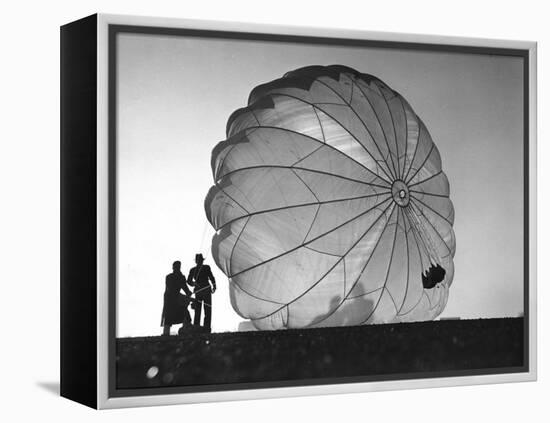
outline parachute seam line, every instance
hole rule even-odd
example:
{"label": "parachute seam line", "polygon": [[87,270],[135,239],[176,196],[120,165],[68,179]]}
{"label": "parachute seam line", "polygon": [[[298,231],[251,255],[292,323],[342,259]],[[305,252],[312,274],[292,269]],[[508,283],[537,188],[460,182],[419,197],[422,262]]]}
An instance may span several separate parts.
{"label": "parachute seam line", "polygon": [[[233,201],[244,210],[246,214],[250,214],[248,210],[240,203],[237,201],[227,193],[224,189],[220,187],[218,182],[214,181],[215,185],[219,187],[223,193]],[[236,185],[233,185],[237,191],[241,193],[245,200],[253,206],[252,204],[245,193],[243,192],[241,188]]]}
{"label": "parachute seam line", "polygon": [[[390,256],[390,260],[389,260],[384,283],[382,287],[382,294],[379,296],[375,306],[374,305],[373,309],[366,319],[365,319],[360,323],[362,324],[366,323],[372,316],[378,307],[380,303],[381,299],[383,295],[384,289],[386,289],[387,280],[389,275],[390,270],[392,261],[393,261],[393,256],[395,248],[395,244],[397,232],[397,226],[395,227],[394,236],[394,240],[392,244],[392,248]],[[395,206],[392,212],[392,216],[395,209]],[[389,221],[390,219],[391,221],[391,215],[390,217]]]}
{"label": "parachute seam line", "polygon": [[353,300],[354,299],[370,295],[374,293],[383,289],[383,287],[380,287],[375,289],[358,295],[352,296],[347,296],[343,301]]}
{"label": "parachute seam line", "polygon": [[[394,119],[393,115],[388,102],[396,98],[399,98],[395,95],[389,99],[388,100],[384,94],[383,96],[382,96],[386,105],[386,107],[389,113],[391,118],[394,135],[394,139],[396,146],[396,150],[397,168],[396,179],[401,173],[399,162],[399,153],[397,137]],[[406,116],[405,119],[406,121]]]}
{"label": "parachute seam line", "polygon": [[250,217],[248,217],[245,222],[243,226],[239,232],[239,234],[232,247],[230,255],[229,270],[231,271],[228,273],[232,274],[233,260],[234,252],[244,230],[248,224],[250,220]]}
{"label": "parachute seam line", "polygon": [[[409,185],[409,184],[424,166],[432,153],[435,147],[435,145],[432,141],[432,145],[428,153],[422,163],[415,172],[412,177],[409,178],[406,182],[407,185]],[[414,185],[410,185],[413,186],[417,184],[415,184]]]}
{"label": "parachute seam line", "polygon": [[[280,184],[279,181],[281,178],[278,179],[272,174],[270,175],[272,179],[274,184],[280,193],[282,200],[283,198],[283,203],[288,203]],[[267,228],[270,230],[273,235],[273,239],[274,238],[278,241],[279,245],[283,245],[284,243],[279,236],[278,232],[272,228],[270,223],[267,220],[265,223]],[[317,202],[319,201],[315,194],[309,190],[309,186],[308,188],[306,184],[306,188],[310,191]],[[301,180],[298,176],[294,173],[296,177]],[[295,223],[297,223],[295,219],[294,218]]]}
{"label": "parachute seam line", "polygon": [[384,287],[384,289],[388,294],[393,304],[396,311],[396,316],[397,314],[397,306],[395,300],[392,295],[390,291],[387,287]]}
{"label": "parachute seam line", "polygon": [[351,104],[353,100],[354,88],[354,84],[352,79],[353,78],[348,76],[351,81],[352,82],[351,87],[350,97],[348,103],[350,103]]}
{"label": "parachute seam line", "polygon": [[269,213],[277,211],[296,208],[313,206],[315,205],[330,204],[340,202],[358,200],[368,198],[376,197],[386,195],[391,195],[388,193],[378,193],[357,197],[352,197],[334,200],[329,200],[306,203],[296,205],[286,206],[279,207],[260,211],[251,212],[247,212],[248,214],[240,216],[225,223],[217,229],[218,231],[224,228],[224,227],[244,218],[249,217],[260,214]]}
{"label": "parachute seam line", "polygon": [[346,284],[347,280],[346,271],[346,261],[344,257],[343,264],[343,277],[344,275],[343,283],[344,281],[343,297],[345,297],[346,293]]}
{"label": "parachute seam line", "polygon": [[[247,195],[239,186],[235,185],[232,186],[235,188],[236,192],[237,191],[242,195],[244,200],[249,204],[252,206],[253,206],[252,202],[249,199]],[[242,207],[244,208],[240,203],[236,203],[238,204]],[[245,209],[247,213],[248,213],[248,210]],[[235,201],[234,198],[233,200]]]}
{"label": "parachute seam line", "polygon": [[365,88],[366,88],[375,95],[382,97],[382,94],[379,87],[378,86],[379,83],[386,85],[384,82],[377,78],[376,77],[372,78],[373,84],[374,85],[375,85],[378,90],[378,91],[374,89],[363,79],[365,76],[372,77],[372,75],[361,73],[360,74],[361,78],[358,79],[362,82],[365,82]]}
{"label": "parachute seam line", "polygon": [[[375,177],[385,182],[391,187],[392,183],[386,179],[345,153],[331,145],[327,143],[324,143],[320,140],[312,136],[292,130],[288,128],[274,126],[270,126],[262,125],[264,126],[252,127],[248,127],[251,128],[259,129],[263,128],[279,130],[289,132],[301,136],[305,137],[319,143],[322,146],[326,146],[332,150],[340,154],[355,163],[359,166],[364,169]],[[337,121],[325,112],[326,115],[330,117],[359,144],[362,145],[358,140]],[[372,157],[370,157],[375,161],[375,164],[379,162]],[[224,175],[219,178],[223,178]]]}
{"label": "parachute seam line", "polygon": [[317,252],[317,253],[326,255],[340,258],[343,257],[343,256],[335,254],[322,251],[315,249],[306,245],[306,246],[303,247],[312,251]]}
{"label": "parachute seam line", "polygon": [[[338,120],[330,114],[324,110],[320,108],[315,104],[307,101],[298,97],[287,94],[273,93],[272,96],[284,96],[295,99],[299,101],[309,105],[319,110],[329,117],[354,139],[367,153],[375,162],[378,162],[371,153],[361,142],[358,138],[354,135]],[[337,95],[344,101],[344,105],[350,108],[362,124],[365,129],[370,136],[378,150],[381,156],[381,160],[385,162],[384,157],[379,148],[374,138],[370,132],[366,125],[358,115],[351,105],[346,102],[344,98],[326,84],[322,82],[320,82],[324,85],[328,87]],[[380,168],[384,173],[390,180],[395,179],[395,177],[388,166],[391,176],[381,167]],[[381,177],[380,175],[376,174],[377,176]]]}
{"label": "parachute seam line", "polygon": [[438,289],[436,292],[440,293],[438,295],[437,301],[430,310],[430,311],[435,309],[439,307],[441,302],[442,294],[442,289]]}
{"label": "parachute seam line", "polygon": [[[356,86],[362,94],[369,105],[375,116],[377,120],[383,135],[390,157],[392,163],[393,171],[394,171],[392,175],[394,179],[397,179],[397,171],[395,168],[395,164],[391,150],[389,144],[385,130],[375,109],[369,99],[365,93],[359,85]],[[380,153],[383,159],[383,156],[379,148],[377,143],[371,133],[367,128],[366,125],[360,117],[356,114],[367,130],[371,136]],[[380,96],[385,101],[386,101],[383,95],[381,93]],[[350,109],[353,106],[349,105]],[[353,83],[357,83],[354,81],[353,79]],[[391,118],[391,111],[390,116]]]}
{"label": "parachute seam line", "polygon": [[[341,258],[340,260],[337,260],[335,264],[318,280],[311,286],[302,293],[287,304],[287,306],[295,302],[301,298],[305,295],[321,282],[328,274],[332,272],[332,271],[339,263],[362,239],[365,236],[384,213],[381,213],[375,221],[352,246],[348,250]],[[272,312],[260,318],[256,318],[255,320],[258,320],[266,318],[278,312],[280,309]],[[395,208],[395,203],[390,203],[385,210],[389,209],[393,204]],[[317,323],[321,322],[322,321],[317,322]],[[392,211],[393,214],[393,208]]]}
{"label": "parachute seam line", "polygon": [[237,201],[222,188],[219,183],[215,182],[215,186],[236,204],[248,214],[249,212],[246,208]]}
{"label": "parachute seam line", "polygon": [[450,199],[450,195],[436,194],[437,193],[426,192],[414,190],[409,190],[410,192],[425,195],[437,197]]}
{"label": "parachute seam line", "polygon": [[323,148],[324,145],[321,145],[306,155],[290,165],[290,167],[294,167],[294,166],[308,158],[319,150]]}
{"label": "parachute seam line", "polygon": [[[348,293],[342,300],[338,306],[320,320],[316,322],[306,326],[307,327],[318,324],[324,321],[334,314],[343,304],[348,298],[351,299],[371,294],[382,289],[382,287],[377,288],[374,290],[355,296],[351,296],[352,291],[358,283],[360,279],[378,247],[383,236],[386,230],[389,226],[389,222],[394,211],[395,207],[395,203],[392,203],[383,210],[380,215],[367,230],[363,235],[361,239],[371,230],[381,217],[388,210],[390,206],[394,206],[391,213],[390,217],[384,226],[380,235],[377,240],[376,244],[373,249],[370,255],[364,264],[362,269],[354,283],[352,285]],[[355,246],[354,246],[345,254],[347,255]]]}
{"label": "parachute seam line", "polygon": [[326,137],[325,135],[323,126],[320,119],[317,111],[315,107],[311,106],[314,112],[316,117],[319,124],[319,127],[321,131],[321,134],[323,138],[323,141],[326,145]]}
{"label": "parachute seam line", "polygon": [[403,99],[400,98],[400,102],[403,110],[403,112],[405,123],[405,149],[403,159],[403,168],[400,177],[401,181],[403,177],[403,176],[405,172],[406,163],[408,148],[408,137],[409,139],[408,130],[408,123],[407,114],[403,100]]}
{"label": "parachute seam line", "polygon": [[419,181],[413,184],[409,185],[409,188],[415,186],[422,184],[438,176],[444,172],[441,170],[439,171],[433,175],[421,181]]}
{"label": "parachute seam line", "polygon": [[239,272],[239,273],[229,276],[232,277],[238,276],[238,275],[251,270],[259,266],[269,262],[277,259],[283,256],[299,249],[335,231],[359,218],[366,214],[374,209],[392,198],[391,196],[381,202],[377,204],[371,208],[363,212],[349,220],[344,222],[341,224],[324,233],[319,235],[311,240],[301,244],[277,256],[273,257]]}
{"label": "parachute seam line", "polygon": [[425,293],[424,289],[423,289],[419,299],[414,306],[410,308],[407,312],[403,313],[399,313],[398,316],[405,316],[409,314],[416,309],[416,308],[420,303]]}
{"label": "parachute seam line", "polygon": [[[243,292],[251,297],[267,302],[273,303],[278,305],[282,305],[284,303],[281,303],[274,301],[262,298],[249,292],[242,287],[239,283],[233,280],[232,279],[232,283],[233,283]],[[245,223],[238,236],[232,248],[230,256],[230,269],[232,269],[233,257],[234,251],[239,240],[250,220],[250,217]]]}
{"label": "parachute seam line", "polygon": [[[328,116],[338,124],[341,128],[352,136],[363,148],[371,157],[375,162],[377,161],[368,150],[350,131],[345,128],[341,122],[336,119],[331,115],[322,109],[317,107],[317,105],[300,98],[287,94],[277,93],[273,93],[272,96],[286,96],[297,100],[310,105],[317,108]],[[335,93],[338,97],[342,99],[346,106],[350,108],[362,124],[367,132],[371,137],[381,156],[381,159],[384,160],[384,157],[379,148],[374,138],[367,127],[363,120],[359,116],[355,110],[338,92],[328,85],[322,81],[315,79],[313,81],[317,81],[328,88]],[[394,175],[390,176],[383,168],[381,168],[386,175],[390,180],[394,179],[396,177]],[[388,170],[392,173],[388,165]]]}
{"label": "parachute seam line", "polygon": [[428,300],[429,306],[429,310],[433,309],[432,308],[432,303],[427,293],[426,292],[425,288],[423,291],[423,295],[425,295]]}
{"label": "parachute seam line", "polygon": [[[222,162],[220,164],[219,169],[223,169],[223,167],[227,158],[231,153],[236,146],[238,144],[233,144],[235,145],[230,146],[229,150],[223,158]],[[217,175],[214,175],[215,180],[216,179],[215,176]]]}
{"label": "parachute seam line", "polygon": [[309,235],[313,227],[316,220],[321,207],[321,203],[317,203],[317,208],[315,214],[308,230],[302,241],[303,244]]}
{"label": "parachute seam line", "polygon": [[[432,296],[432,300],[434,303],[434,305],[429,309],[430,311],[436,309],[439,304],[439,303],[441,299],[440,289],[439,289],[433,293]],[[435,294],[436,292],[439,293],[437,300],[438,301],[434,301]]]}
{"label": "parachute seam line", "polygon": [[232,283],[238,287],[243,293],[249,296],[258,300],[270,303],[275,304],[279,306],[283,306],[285,304],[271,300],[267,300],[269,299],[262,298],[251,293],[242,288],[242,286],[236,282],[232,280],[231,283]]}
{"label": "parachute seam line", "polygon": [[230,273],[232,273],[233,261],[234,252],[244,230],[248,224],[250,220],[250,217],[248,217],[243,225],[243,226],[239,232],[239,234],[232,247],[230,255],[229,269]]}
{"label": "parachute seam line", "polygon": [[431,310],[435,307],[434,303],[435,291],[434,289],[430,289],[430,291],[426,292],[427,297],[429,297],[430,301],[430,306],[429,310]]}
{"label": "parachute seam line", "polygon": [[[318,204],[320,200],[318,197],[313,191],[305,182],[297,173],[293,168],[292,171],[295,175],[304,185],[311,193],[314,197],[316,200]],[[304,242],[305,238],[301,241]],[[318,211],[317,211],[315,215],[316,216]],[[310,228],[312,227],[311,225]],[[309,231],[308,232],[309,234]]]}
{"label": "parachute seam line", "polygon": [[342,106],[347,107],[347,105],[346,104],[331,102],[317,102],[314,104],[319,105],[327,105]]}
{"label": "parachute seam line", "polygon": [[261,123],[257,116],[255,111],[253,109],[249,109],[251,113],[255,119],[258,124],[258,126],[261,126]]}
{"label": "parachute seam line", "polygon": [[399,310],[397,310],[397,316],[400,313],[405,303],[407,297],[409,285],[410,265],[409,245],[408,244],[408,235],[406,227],[406,222],[403,210],[402,209],[398,210],[401,212],[405,228],[404,227],[405,242],[407,250],[407,277],[406,281],[405,294],[403,298],[403,300],[399,308]]}
{"label": "parachute seam line", "polygon": [[[245,128],[244,130],[240,131],[239,130],[239,134],[244,131],[244,134],[242,134],[240,139],[247,137],[251,135],[258,130],[258,127],[252,127],[250,133],[248,133],[249,128]],[[239,145],[237,142],[235,145],[234,143],[224,157],[218,169],[223,169],[225,162],[227,158],[232,152],[234,148],[238,145]],[[216,174],[214,176],[215,180],[219,178],[215,178]],[[228,140],[224,141],[227,142],[227,141]]]}
{"label": "parachute seam line", "polygon": [[410,197],[419,202],[427,208],[431,210],[431,211],[442,219],[450,225],[452,226],[453,224],[453,222],[449,221],[448,218],[445,217],[438,212],[430,206],[419,199],[413,196]]}
{"label": "parachute seam line", "polygon": [[[413,200],[413,204],[418,210],[420,214],[429,224],[442,242],[445,246],[450,254],[451,254],[451,250],[439,232],[432,223],[423,212],[419,206],[415,204],[414,198]],[[436,252],[437,254],[437,249],[433,246],[432,247]],[[429,238],[429,234],[425,234],[428,236]],[[436,255],[439,256],[439,254]]]}
{"label": "parachute seam line", "polygon": [[318,203],[320,200],[318,197],[308,185],[297,173],[295,168],[291,168],[291,169],[293,173],[303,184],[311,193],[314,196]]}
{"label": "parachute seam line", "polygon": [[406,181],[410,173],[417,155],[418,150],[418,146],[420,142],[420,138],[423,126],[417,115],[415,114],[416,120],[417,118],[417,123],[419,127],[418,129],[418,133],[416,139],[415,150],[413,154],[413,157],[410,163],[410,165],[405,176],[404,176],[402,180]]}
{"label": "parachute seam line", "polygon": [[[428,160],[435,148],[435,145],[432,141],[432,145],[427,155],[423,161],[422,163],[411,177],[406,182],[407,186],[412,181],[424,166]],[[420,183],[418,182],[409,186],[414,186]]]}
{"label": "parachute seam line", "polygon": [[219,182],[226,177],[242,171],[258,169],[280,169],[299,170],[326,175],[365,185],[372,186],[388,190],[392,190],[390,186],[386,186],[351,178],[341,175],[310,168],[290,166],[280,165],[257,165],[255,166],[250,166],[236,169],[229,172],[220,177]]}
{"label": "parachute seam line", "polygon": [[[383,94],[378,80],[373,80],[372,87],[369,85],[368,85],[371,91],[376,94],[380,97],[382,98],[383,96]],[[381,81],[379,82],[385,85],[387,85],[383,82]],[[376,89],[373,88],[375,87]]]}

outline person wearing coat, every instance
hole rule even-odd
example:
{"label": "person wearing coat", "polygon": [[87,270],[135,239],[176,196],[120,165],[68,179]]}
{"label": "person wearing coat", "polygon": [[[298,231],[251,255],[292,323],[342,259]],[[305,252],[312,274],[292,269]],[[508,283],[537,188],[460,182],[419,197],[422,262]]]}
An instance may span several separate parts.
{"label": "person wearing coat", "polygon": [[[191,323],[191,318],[188,311],[188,307],[192,293],[188,287],[186,279],[181,270],[181,261],[175,261],[172,266],[173,272],[167,275],[165,281],[166,286],[165,288],[163,309],[161,321],[161,325],[164,328],[163,335],[169,335],[171,325],[182,323],[182,327]],[[182,289],[185,293],[185,295],[180,294]]]}

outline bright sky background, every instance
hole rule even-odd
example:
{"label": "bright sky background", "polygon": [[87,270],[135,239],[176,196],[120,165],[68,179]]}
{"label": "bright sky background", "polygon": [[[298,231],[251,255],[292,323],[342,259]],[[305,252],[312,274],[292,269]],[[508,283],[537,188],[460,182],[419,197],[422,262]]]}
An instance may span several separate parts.
{"label": "bright sky background", "polygon": [[118,210],[117,336],[159,335],[165,278],[174,260],[180,260],[185,274],[193,266],[195,253],[203,252],[217,279],[218,290],[213,297],[213,332],[236,330],[242,320],[230,306],[227,279],[211,259],[210,242],[214,231],[207,222],[203,206],[204,197],[213,182],[210,165],[210,153],[215,144],[224,139],[227,118],[235,109],[245,106],[249,92],[256,86],[280,77],[286,72],[302,66],[340,64],[375,75],[404,96],[427,126],[441,154],[443,166],[451,185],[451,198],[456,210],[455,229],[457,241],[454,278],[446,310],[441,316],[467,318],[516,316],[523,311],[523,244],[522,136],[523,132],[522,64],[519,58],[378,49],[333,47],[315,45],[222,40],[161,36],[121,34],[118,40],[118,144],[117,148]]}

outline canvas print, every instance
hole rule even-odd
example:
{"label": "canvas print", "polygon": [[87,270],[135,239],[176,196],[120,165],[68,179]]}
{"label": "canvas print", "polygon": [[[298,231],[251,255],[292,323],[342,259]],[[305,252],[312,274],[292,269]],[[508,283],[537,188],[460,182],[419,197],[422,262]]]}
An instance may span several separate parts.
{"label": "canvas print", "polygon": [[522,58],[514,56],[309,42],[293,42],[248,38],[124,31],[116,34],[116,140],[116,211],[115,383],[118,390],[169,388],[194,390],[332,383],[516,372],[525,367],[524,190],[524,70]]}

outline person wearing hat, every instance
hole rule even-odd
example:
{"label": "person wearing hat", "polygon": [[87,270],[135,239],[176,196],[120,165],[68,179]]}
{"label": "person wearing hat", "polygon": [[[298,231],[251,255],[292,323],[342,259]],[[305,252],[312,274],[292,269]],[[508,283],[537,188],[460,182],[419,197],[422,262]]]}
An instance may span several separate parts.
{"label": "person wearing hat", "polygon": [[189,285],[194,287],[195,301],[193,305],[194,311],[194,318],[193,325],[200,326],[202,310],[204,307],[204,328],[211,332],[212,301],[212,295],[216,290],[216,284],[215,279],[209,266],[204,264],[204,257],[199,253],[195,255],[195,260],[196,266],[191,269],[187,281]]}

